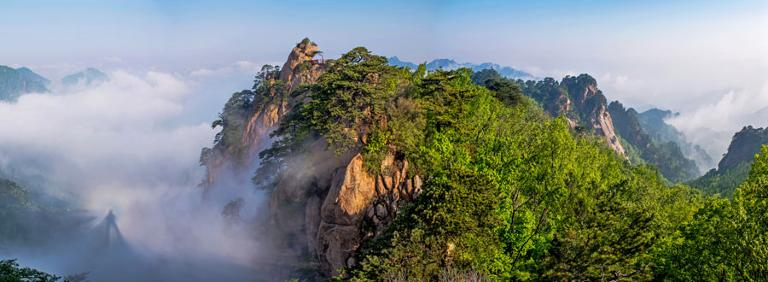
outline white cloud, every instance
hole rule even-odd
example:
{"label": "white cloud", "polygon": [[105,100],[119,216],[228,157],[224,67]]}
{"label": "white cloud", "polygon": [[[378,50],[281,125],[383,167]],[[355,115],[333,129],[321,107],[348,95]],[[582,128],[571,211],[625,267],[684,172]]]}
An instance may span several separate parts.
{"label": "white cloud", "polygon": [[261,65],[254,62],[249,61],[245,60],[241,60],[231,64],[219,67],[213,68],[199,68],[194,70],[190,72],[190,76],[200,78],[204,77],[219,76],[238,74],[245,74],[252,75],[256,73],[261,69]]}
{"label": "white cloud", "polygon": [[[222,203],[203,203],[198,186],[204,170],[198,165],[200,149],[211,144],[214,132],[208,123],[188,122],[188,116],[197,114],[188,102],[203,94],[197,89],[198,83],[179,76],[160,72],[133,73],[118,71],[110,73],[110,81],[86,88],[55,90],[51,93],[22,95],[15,103],[0,103],[0,170],[35,172],[48,179],[53,193],[60,195],[69,195],[97,216],[103,216],[110,209],[114,209],[121,229],[127,240],[141,251],[159,256],[224,258],[231,263],[247,265],[253,255],[257,255],[255,242],[244,233],[226,232],[221,216]],[[235,190],[250,203],[259,204],[263,197],[247,187]],[[218,110],[222,104],[207,105]]]}
{"label": "white cloud", "polygon": [[735,91],[730,91],[723,95],[715,102],[706,104],[690,110],[681,112],[679,116],[672,118],[667,121],[680,130],[693,142],[700,144],[714,156],[719,156],[725,152],[733,134],[745,126],[750,125],[757,127],[768,126],[768,84],[765,84],[762,89]]}

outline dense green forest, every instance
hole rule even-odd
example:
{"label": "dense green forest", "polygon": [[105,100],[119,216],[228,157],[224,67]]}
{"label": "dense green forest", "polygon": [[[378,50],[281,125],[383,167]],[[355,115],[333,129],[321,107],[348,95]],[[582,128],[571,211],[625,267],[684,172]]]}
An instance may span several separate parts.
{"label": "dense green forest", "polygon": [[[341,274],[338,279],[403,281],[451,279],[616,281],[621,280],[766,280],[767,269],[765,219],[768,203],[764,197],[768,175],[768,148],[756,160],[746,182],[739,187],[733,200],[708,196],[685,185],[669,185],[655,167],[627,162],[586,131],[572,130],[563,117],[551,118],[535,100],[525,95],[519,82],[486,73],[474,74],[468,69],[426,72],[424,65],[414,71],[387,65],[387,59],[358,47],[334,61],[317,82],[298,91],[305,96],[274,134],[280,141],[261,155],[268,168],[277,169],[286,157],[301,152],[310,139],[323,138],[337,153],[360,150],[371,173],[376,173],[381,159],[387,152],[406,157],[424,179],[423,191],[413,202],[407,203],[383,235],[367,242],[355,258],[358,263]],[[556,82],[544,80],[538,88],[557,87]]]}

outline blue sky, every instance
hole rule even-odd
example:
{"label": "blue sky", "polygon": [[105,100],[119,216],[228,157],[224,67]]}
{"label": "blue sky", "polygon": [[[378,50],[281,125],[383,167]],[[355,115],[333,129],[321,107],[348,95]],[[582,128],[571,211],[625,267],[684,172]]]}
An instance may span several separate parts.
{"label": "blue sky", "polygon": [[419,62],[439,58],[452,58],[462,62],[493,62],[518,68],[540,77],[585,73],[593,75],[608,98],[642,110],[654,106],[681,112],[680,117],[671,122],[695,141],[706,143],[717,139],[710,152],[722,151],[733,133],[745,124],[768,127],[768,0],[652,0],[466,1],[379,1],[330,1],[320,0],[266,1],[52,0],[5,0],[0,3],[0,65],[27,66],[54,80],[90,65],[104,70],[157,71],[180,76],[183,82],[202,94],[189,96],[190,112],[199,113],[202,120],[211,120],[232,91],[249,87],[259,64],[283,62],[293,44],[307,36],[318,43],[329,59],[357,46],[365,46],[379,54]]}
{"label": "blue sky", "polygon": [[[215,63],[219,61],[245,59],[268,60],[284,53],[287,46],[305,36],[313,38],[330,54],[338,54],[357,45],[365,45],[379,52],[416,60],[429,59],[436,55],[466,60],[500,60],[513,65],[516,57],[504,53],[510,49],[523,56],[535,59],[546,59],[551,48],[574,48],[583,39],[611,44],[636,36],[674,36],[677,31],[706,29],[709,23],[767,16],[765,1],[459,1],[171,1],[128,0],[118,1],[80,1],[6,0],[0,6],[0,36],[14,40],[4,40],[0,61],[20,64],[72,60],[93,60],[97,57],[130,59],[137,62],[176,65],[189,64],[194,57],[194,63]],[[582,59],[593,59],[591,54],[580,54]]]}
{"label": "blue sky", "polygon": [[473,62],[490,61],[523,69],[540,76],[557,76],[587,72],[597,77],[610,99],[618,99],[640,107],[655,105],[681,109],[692,100],[708,102],[720,96],[712,94],[735,89],[759,88],[764,84],[768,62],[768,2],[763,0],[714,1],[710,0],[646,1],[566,0],[554,1],[305,1],[179,1],[140,0],[102,1],[5,0],[0,5],[0,64],[35,67],[43,73],[73,65],[82,66],[159,69],[176,71],[224,65],[243,60],[259,63],[276,63],[282,61],[293,44],[305,36],[317,41],[329,58],[362,44],[377,53],[419,62],[441,57]]}

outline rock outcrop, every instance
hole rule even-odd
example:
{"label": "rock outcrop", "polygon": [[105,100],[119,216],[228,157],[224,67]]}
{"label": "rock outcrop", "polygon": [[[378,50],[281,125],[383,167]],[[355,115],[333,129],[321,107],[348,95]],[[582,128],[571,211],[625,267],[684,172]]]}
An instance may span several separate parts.
{"label": "rock outcrop", "polygon": [[304,39],[293,48],[282,68],[273,73],[269,70],[264,71],[264,77],[261,83],[266,86],[253,91],[245,90],[240,93],[246,93],[252,96],[250,103],[240,119],[230,123],[224,122],[222,132],[229,131],[235,131],[235,135],[240,136],[239,140],[232,140],[228,143],[219,142],[211,149],[205,148],[201,157],[201,162],[206,168],[206,178],[201,185],[206,190],[217,185],[220,176],[226,172],[233,173],[227,177],[249,179],[253,171],[253,167],[258,164],[258,153],[269,146],[270,142],[269,134],[279,123],[282,117],[286,115],[290,110],[291,105],[289,97],[290,93],[300,85],[314,82],[323,72],[326,66],[325,62],[312,58],[320,52],[318,46],[308,39]]}
{"label": "rock outcrop", "polygon": [[566,76],[561,83],[567,90],[568,95],[572,100],[574,110],[580,118],[581,121],[597,135],[602,137],[608,146],[620,155],[625,156],[625,151],[615,131],[612,116],[608,111],[606,98],[598,88],[596,80],[592,77],[586,74],[582,74],[578,76]]}
{"label": "rock outcrop", "polygon": [[[380,164],[380,173],[370,174],[358,147],[340,155],[336,154],[323,139],[319,139],[307,144],[299,155],[293,155],[284,160],[286,165],[274,178],[270,185],[269,216],[267,230],[276,248],[280,249],[284,260],[294,260],[298,263],[310,256],[325,275],[336,275],[341,268],[355,264],[354,255],[364,242],[382,234],[385,228],[395,217],[404,201],[410,201],[420,192],[421,178],[410,173],[408,161],[402,156],[390,152]],[[255,168],[251,165],[258,161],[258,154],[271,143],[269,135],[286,115],[292,111],[292,106],[306,97],[291,94],[302,85],[314,83],[329,66],[325,61],[313,58],[320,52],[318,46],[306,39],[294,47],[280,71],[269,68],[259,84],[269,87],[236,93],[228,103],[238,103],[240,95],[254,98],[241,103],[248,106],[248,111],[234,120],[222,121],[226,130],[237,131],[230,135],[238,137],[235,143],[219,142],[211,149],[204,150],[200,161],[206,166],[208,176],[202,185],[208,189],[226,180],[221,177],[225,171],[252,175]],[[236,214],[225,209],[224,214]]]}
{"label": "rock outcrop", "polygon": [[351,267],[356,263],[353,256],[364,241],[382,234],[386,225],[390,223],[398,213],[401,201],[409,201],[419,194],[421,184],[418,176],[409,177],[407,160],[397,159],[392,155],[387,156],[381,165],[383,171],[388,171],[380,175],[372,175],[365,170],[362,156],[357,153],[344,168],[336,172],[320,209],[320,221],[317,230],[317,234],[308,234],[314,244],[309,247],[314,249],[324,270],[333,274],[342,267]]}
{"label": "rock outcrop", "polygon": [[747,179],[756,154],[760,153],[761,145],[768,145],[768,128],[755,128],[752,126],[745,126],[739,132],[735,133],[729,146],[727,151],[719,162],[717,168],[709,171],[703,176],[688,183],[693,187],[699,188],[708,193],[718,193],[725,197],[729,197],[733,195],[737,187]]}
{"label": "rock outcrop", "polygon": [[270,199],[271,226],[275,228],[275,236],[279,238],[291,238],[282,240],[280,248],[288,250],[297,256],[307,254],[316,259],[322,272],[335,276],[341,268],[355,265],[354,254],[364,242],[382,234],[385,228],[395,217],[404,201],[410,201],[420,193],[421,183],[420,177],[409,174],[409,162],[402,157],[391,154],[387,155],[381,165],[381,174],[372,174],[365,168],[365,161],[360,153],[352,151],[340,156],[329,150],[324,141],[317,141],[310,146],[309,154],[298,156],[288,165],[288,169],[281,174]]}
{"label": "rock outcrop", "polygon": [[567,76],[559,83],[550,77],[539,81],[520,81],[525,94],[531,97],[542,105],[543,109],[553,117],[564,116],[572,128],[585,128],[604,139],[607,145],[619,155],[626,156],[625,150],[621,144],[614,128],[612,117],[608,111],[606,98],[598,88],[596,80],[587,74],[582,74],[578,76]]}

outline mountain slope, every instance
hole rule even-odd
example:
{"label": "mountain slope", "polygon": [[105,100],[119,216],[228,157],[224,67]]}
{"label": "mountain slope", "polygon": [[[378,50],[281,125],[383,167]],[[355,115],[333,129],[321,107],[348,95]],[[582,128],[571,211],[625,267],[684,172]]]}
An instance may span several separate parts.
{"label": "mountain slope", "polygon": [[[261,189],[270,200],[262,214],[269,219],[256,223],[269,242],[263,245],[280,251],[274,259],[300,269],[298,280],[334,278],[364,281],[462,281],[466,280],[537,281],[663,280],[680,278],[662,267],[678,248],[680,230],[702,205],[701,195],[684,185],[670,185],[651,167],[630,165],[626,160],[605,98],[591,75],[568,76],[559,81],[550,78],[539,81],[510,80],[489,69],[472,74],[470,69],[424,71],[393,67],[387,59],[358,46],[335,60],[314,60],[319,47],[307,39],[296,45],[282,68],[266,66],[258,75],[253,88],[233,94],[214,126],[222,128],[213,148],[204,150],[200,160],[210,173],[205,189]],[[240,175],[254,175],[252,184],[230,185]],[[635,119],[631,129],[643,132]],[[636,137],[652,144],[647,134]]]}
{"label": "mountain slope", "polygon": [[[574,128],[587,130],[603,138],[608,145],[618,153],[629,158],[635,164],[646,163],[653,165],[668,179],[674,181],[687,181],[701,174],[695,163],[684,156],[677,144],[670,142],[655,142],[643,129],[639,121],[637,112],[633,109],[625,109],[619,102],[612,102],[609,106],[602,91],[598,89],[596,79],[586,74],[582,74],[578,76],[567,76],[559,82],[550,77],[537,81],[517,81],[526,95],[536,100],[547,113],[554,117],[563,115]],[[491,71],[482,71],[475,74],[481,80],[495,76]]]}
{"label": "mountain slope", "polygon": [[637,118],[644,131],[650,135],[655,142],[660,143],[673,142],[677,144],[685,157],[694,161],[699,168],[700,174],[704,173],[711,168],[716,166],[716,162],[712,158],[705,150],[698,145],[688,142],[685,136],[676,128],[665,122],[665,119],[673,117],[675,114],[668,110],[663,110],[655,108],[637,114]]}
{"label": "mountain slope", "polygon": [[0,101],[13,101],[23,94],[35,92],[48,92],[47,87],[50,81],[25,67],[15,69],[7,66],[0,66]]}
{"label": "mountain slope", "polygon": [[657,167],[664,177],[674,182],[691,180],[699,175],[699,170],[695,162],[685,157],[682,152],[677,143],[670,141],[655,140],[644,130],[638,117],[638,113],[633,108],[625,109],[623,105],[616,100],[609,105],[609,111],[614,118],[614,124],[619,135],[629,144],[636,150],[642,160],[647,163]]}
{"label": "mountain slope", "polygon": [[692,186],[709,193],[719,193],[725,196],[732,196],[734,191],[747,177],[749,173],[749,169],[754,160],[755,155],[760,152],[761,145],[768,144],[768,129],[764,128],[755,128],[751,126],[746,126],[734,135],[726,153],[718,164],[717,168],[709,171],[703,176],[689,183]]}
{"label": "mountain slope", "polygon": [[518,80],[524,94],[532,98],[540,104],[545,111],[554,117],[564,116],[572,128],[587,130],[602,138],[608,146],[620,155],[625,157],[626,153],[615,132],[613,119],[608,111],[605,97],[597,87],[597,83],[594,78],[586,74],[582,74],[578,76],[566,76],[559,82],[551,78],[547,78],[537,81],[530,80],[526,81]]}

